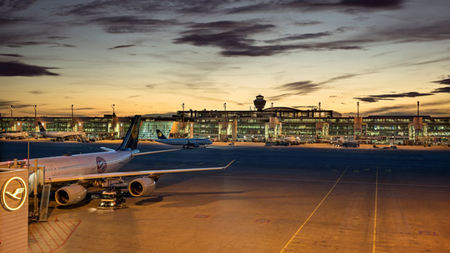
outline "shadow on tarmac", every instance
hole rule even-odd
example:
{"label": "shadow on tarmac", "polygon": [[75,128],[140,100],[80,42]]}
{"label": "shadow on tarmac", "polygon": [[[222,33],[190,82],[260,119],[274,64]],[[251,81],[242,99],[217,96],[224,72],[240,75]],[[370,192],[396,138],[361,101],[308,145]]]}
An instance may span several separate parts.
{"label": "shadow on tarmac", "polygon": [[221,196],[227,194],[241,194],[249,192],[247,191],[226,191],[222,192],[179,192],[165,193],[161,193],[157,196],[152,197],[141,200],[134,203],[139,206],[144,206],[149,205],[160,202],[166,197],[187,196],[219,196],[221,197],[217,197],[211,198],[212,197],[196,198],[195,200],[191,201],[184,200],[180,201],[176,201],[171,203],[165,204],[161,207],[177,207],[196,206],[203,205],[214,202],[219,200],[230,199],[240,199],[240,197],[236,198],[233,196]]}

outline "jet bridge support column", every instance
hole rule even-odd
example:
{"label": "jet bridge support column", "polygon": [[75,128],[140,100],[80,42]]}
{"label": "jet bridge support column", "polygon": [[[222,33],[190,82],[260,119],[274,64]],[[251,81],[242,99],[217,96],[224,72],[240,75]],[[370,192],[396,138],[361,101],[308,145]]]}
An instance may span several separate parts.
{"label": "jet bridge support column", "polygon": [[44,184],[41,196],[41,200],[39,208],[39,220],[40,222],[49,220],[48,219],[48,211],[49,201],[51,190],[51,184]]}

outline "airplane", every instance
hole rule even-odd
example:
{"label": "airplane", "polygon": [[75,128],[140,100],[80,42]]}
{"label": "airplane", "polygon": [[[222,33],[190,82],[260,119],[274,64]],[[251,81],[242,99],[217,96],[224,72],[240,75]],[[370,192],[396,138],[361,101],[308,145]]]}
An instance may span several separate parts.
{"label": "airplane", "polygon": [[348,148],[351,147],[356,148],[360,146],[361,145],[357,142],[351,141],[347,141],[339,144],[340,147],[344,147]]}
{"label": "airplane", "polygon": [[0,137],[1,136],[7,139],[23,139],[28,137],[29,136],[27,132],[6,132],[4,133],[0,133]]}
{"label": "airplane", "polygon": [[158,129],[156,129],[157,134],[158,138],[156,141],[164,144],[175,145],[179,145],[183,147],[184,148],[196,148],[198,147],[207,145],[212,144],[212,141],[206,138],[179,138],[169,139]]}
{"label": "airplane", "polygon": [[57,140],[63,141],[65,139],[71,137],[78,137],[84,140],[86,139],[86,135],[85,133],[80,131],[76,132],[72,131],[73,132],[64,132],[58,131],[60,132],[54,131],[46,131],[46,130],[40,121],[38,123],[40,130],[40,134],[45,137],[50,138],[54,138]]}
{"label": "airplane", "polygon": [[[73,205],[82,202],[86,197],[88,188],[93,187],[97,187],[111,189],[126,188],[132,197],[148,196],[155,190],[156,184],[160,176],[164,174],[190,172],[221,170],[228,168],[235,160],[222,167],[178,169],[152,170],[130,171],[123,172],[118,171],[133,158],[139,156],[175,151],[180,149],[172,149],[144,152],[140,152],[137,147],[141,115],[136,115],[133,120],[122,143],[116,150],[104,147],[100,148],[106,152],[87,153],[69,156],[60,156],[30,159],[29,161],[21,160],[21,164],[35,164],[36,159],[39,166],[45,166],[43,175],[39,173],[35,176],[35,172],[29,173],[29,184],[31,190],[36,178],[42,177],[45,184],[51,184],[53,190],[55,190],[55,199],[58,205],[65,206]],[[0,165],[11,165],[11,161],[0,163]]]}

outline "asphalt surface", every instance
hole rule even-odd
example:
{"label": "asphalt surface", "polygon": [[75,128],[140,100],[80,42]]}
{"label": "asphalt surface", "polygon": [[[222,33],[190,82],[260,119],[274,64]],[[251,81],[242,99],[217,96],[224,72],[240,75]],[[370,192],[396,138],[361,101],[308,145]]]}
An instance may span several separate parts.
{"label": "asphalt surface", "polygon": [[[127,199],[128,208],[116,210],[98,210],[99,200],[95,199],[74,208],[52,208],[48,230],[51,238],[51,227],[67,223],[59,244],[53,239],[54,244],[46,244],[38,239],[32,243],[42,243],[42,247],[34,247],[33,252],[45,251],[46,247],[57,252],[81,252],[102,251],[125,252],[450,252],[450,151],[376,150],[344,149],[312,149],[297,147],[213,147],[179,151],[136,158],[122,170],[136,170],[205,167],[223,165],[233,159],[238,161],[224,172],[203,172],[161,176],[153,196]],[[30,143],[31,158],[71,153],[96,152],[100,146],[115,147],[119,145],[66,143]],[[0,142],[1,161],[28,156],[26,142]],[[172,148],[157,144],[143,144],[138,147],[143,151]],[[44,225],[37,225],[32,231],[46,231]]]}

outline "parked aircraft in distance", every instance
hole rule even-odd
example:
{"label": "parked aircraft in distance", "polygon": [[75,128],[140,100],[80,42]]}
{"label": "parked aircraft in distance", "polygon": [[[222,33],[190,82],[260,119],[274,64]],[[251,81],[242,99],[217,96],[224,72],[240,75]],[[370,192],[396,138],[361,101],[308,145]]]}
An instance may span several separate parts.
{"label": "parked aircraft in distance", "polygon": [[[222,170],[232,165],[233,161],[227,165],[222,167],[180,169],[148,170],[119,172],[118,170],[126,164],[133,158],[138,156],[154,154],[179,150],[175,149],[141,152],[137,149],[138,137],[141,117],[137,114],[133,120],[122,143],[117,150],[104,147],[100,148],[107,152],[100,152],[90,153],[68,156],[61,156],[30,159],[28,164],[34,164],[36,159],[39,166],[45,166],[43,180],[44,184],[52,184],[52,190],[55,190],[55,200],[60,205],[66,206],[76,204],[85,199],[89,187],[98,187],[110,189],[127,189],[130,194],[135,197],[150,195],[156,187],[155,183],[162,174],[203,171]],[[34,172],[29,175],[29,183],[33,186],[35,179]],[[2,162],[0,165],[7,165],[12,162]],[[20,161],[23,163],[27,161]]]}
{"label": "parked aircraft in distance", "polygon": [[181,146],[184,148],[195,148],[212,144],[212,141],[206,138],[179,138],[169,139],[158,129],[156,129],[158,139],[156,139],[156,141],[162,143],[172,145],[176,145]]}
{"label": "parked aircraft in distance", "polygon": [[52,131],[46,131],[46,130],[42,124],[41,122],[38,122],[40,133],[43,137],[49,138],[53,138],[59,141],[64,141],[65,139],[72,138],[81,138],[81,140],[86,140],[86,135],[85,133],[80,131],[74,132],[75,131],[70,132]]}
{"label": "parked aircraft in distance", "polygon": [[23,139],[29,137],[28,133],[26,132],[3,132],[5,133],[0,133],[0,136],[5,138],[8,139]]}

